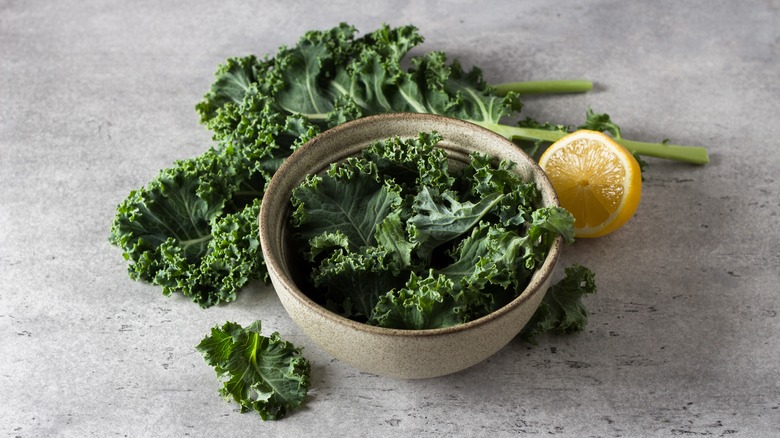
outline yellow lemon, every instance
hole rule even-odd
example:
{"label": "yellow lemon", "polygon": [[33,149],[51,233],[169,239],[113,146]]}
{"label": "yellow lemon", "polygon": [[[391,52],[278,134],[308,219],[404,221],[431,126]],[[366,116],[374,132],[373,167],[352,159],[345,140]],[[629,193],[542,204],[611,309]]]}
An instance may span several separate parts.
{"label": "yellow lemon", "polygon": [[575,237],[599,237],[615,231],[626,223],[635,213],[640,202],[642,181],[640,167],[633,155],[625,148],[603,133],[589,130],[579,130],[564,137],[552,144],[540,157],[539,164],[546,173],[555,189],[559,198],[561,206],[571,212],[575,219]]}

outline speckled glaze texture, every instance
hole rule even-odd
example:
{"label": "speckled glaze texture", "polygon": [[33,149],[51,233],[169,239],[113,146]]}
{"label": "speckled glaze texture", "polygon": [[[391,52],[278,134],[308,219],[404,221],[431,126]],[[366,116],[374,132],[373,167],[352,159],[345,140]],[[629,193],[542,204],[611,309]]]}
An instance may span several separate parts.
{"label": "speckled glaze texture", "polygon": [[329,164],[356,154],[373,142],[395,136],[415,138],[420,131],[436,131],[444,137],[439,146],[445,149],[451,159],[465,163],[470,152],[480,151],[501,159],[510,159],[518,165],[514,169],[527,180],[534,180],[540,188],[544,205],[558,205],[557,197],[547,178],[535,162],[511,142],[488,130],[460,120],[425,114],[388,114],[364,118],[344,124],[323,133],[294,152],[285,162],[268,185],[260,213],[260,241],[272,283],[285,309],[303,332],[322,348],[336,358],[366,372],[397,378],[429,378],[457,372],[480,362],[497,352],[516,336],[531,317],[542,299],[561,251],[562,238],[556,240],[544,264],[534,275],[526,289],[512,302],[489,315],[459,326],[429,330],[400,330],[375,327],[353,321],[326,310],[309,298],[297,287],[286,236],[291,192],[307,175],[323,171]]}

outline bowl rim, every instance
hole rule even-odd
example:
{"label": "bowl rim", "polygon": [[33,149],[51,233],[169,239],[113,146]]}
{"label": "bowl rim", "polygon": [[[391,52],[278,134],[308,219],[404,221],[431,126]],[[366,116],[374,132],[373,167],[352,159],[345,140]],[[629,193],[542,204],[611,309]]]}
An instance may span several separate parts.
{"label": "bowl rim", "polygon": [[[529,282],[520,294],[510,302],[488,314],[468,322],[448,327],[429,329],[403,329],[374,326],[349,319],[325,308],[306,295],[281,267],[282,261],[267,257],[269,241],[268,228],[264,226],[264,218],[274,215],[267,203],[263,201],[258,215],[260,242],[264,260],[272,280],[274,276],[283,283],[283,287],[300,303],[320,316],[334,323],[346,326],[355,330],[383,336],[409,338],[442,336],[468,330],[491,323],[517,308],[537,293],[546,293],[539,289],[552,274],[559,259],[563,244],[563,237],[559,235],[553,241],[547,256],[542,264],[531,276]],[[472,130],[504,142],[526,157],[537,184],[546,185],[551,203],[547,206],[560,206],[559,201],[550,181],[537,162],[524,151],[508,139],[486,128],[464,120],[436,114],[399,112],[366,116],[343,123],[320,133],[300,146],[283,162],[266,187],[265,196],[280,196],[279,180],[287,174],[288,168],[294,165],[296,160],[308,150],[316,147],[321,142],[358,126],[393,120],[423,119],[428,121],[456,125],[461,130],[467,131]],[[280,213],[287,217],[290,211],[289,206]],[[280,294],[274,286],[275,293]]]}

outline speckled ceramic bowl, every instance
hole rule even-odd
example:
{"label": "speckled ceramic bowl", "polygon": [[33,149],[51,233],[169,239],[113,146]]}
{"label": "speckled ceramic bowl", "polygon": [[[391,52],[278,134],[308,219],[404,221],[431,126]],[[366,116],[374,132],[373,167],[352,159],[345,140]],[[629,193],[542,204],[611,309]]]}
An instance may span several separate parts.
{"label": "speckled ceramic bowl", "polygon": [[426,378],[444,375],[462,370],[480,362],[497,352],[516,336],[535,312],[549,284],[562,247],[562,239],[558,237],[541,268],[535,273],[526,289],[513,301],[491,314],[458,326],[428,330],[405,330],[381,328],[352,321],[324,308],[308,297],[298,288],[291,248],[287,239],[291,192],[307,175],[323,171],[332,163],[356,154],[373,142],[394,136],[416,137],[419,132],[437,131],[444,139],[439,145],[446,150],[453,164],[468,162],[468,155],[475,150],[517,163],[515,170],[528,180],[534,180],[540,188],[544,205],[559,205],[554,190],[543,172],[531,158],[506,139],[488,130],[460,120],[425,114],[387,114],[368,117],[340,125],[319,135],[295,151],[278,170],[267,187],[260,213],[260,242],[272,283],[284,307],[295,322],[316,344],[336,358],[366,372],[398,378]]}

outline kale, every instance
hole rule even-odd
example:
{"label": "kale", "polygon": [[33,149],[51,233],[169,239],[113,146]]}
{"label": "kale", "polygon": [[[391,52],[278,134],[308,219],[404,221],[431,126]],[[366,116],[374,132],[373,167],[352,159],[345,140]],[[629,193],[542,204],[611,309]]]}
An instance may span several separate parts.
{"label": "kale", "polygon": [[[236,299],[236,293],[252,281],[267,277],[256,235],[256,215],[265,185],[287,156],[299,146],[327,128],[365,115],[407,111],[433,113],[456,117],[484,126],[536,151],[539,146],[556,140],[574,128],[526,119],[513,126],[502,124],[502,119],[516,116],[522,107],[518,93],[546,91],[584,91],[582,84],[536,83],[531,89],[518,83],[492,87],[485,82],[479,68],[465,70],[457,60],[449,61],[445,53],[435,51],[409,57],[409,51],[424,40],[415,26],[383,27],[359,37],[351,25],[341,24],[329,30],[306,32],[295,45],[282,47],[274,56],[230,58],[216,70],[214,83],[196,107],[202,123],[212,132],[214,145],[200,156],[175,162],[146,185],[132,192],[118,205],[108,240],[121,249],[131,278],[161,286],[163,294],[182,293],[204,308]],[[446,198],[452,182],[441,176],[443,170],[418,161],[412,150],[406,158],[397,160],[393,178],[400,187],[412,183],[407,170],[426,165],[430,197]],[[618,138],[620,142],[636,153],[705,163],[707,153],[701,149],[665,144],[652,145]],[[505,226],[529,219],[510,214],[523,197],[511,194],[499,200]],[[434,224],[420,218],[420,225],[411,239],[425,239],[427,247],[438,242]],[[586,125],[619,134],[617,126],[605,115],[588,112]],[[476,192],[458,201],[467,207],[486,208],[491,201],[475,204]],[[393,256],[408,264],[408,242],[401,241]],[[387,239],[398,230],[390,216],[380,227],[386,232],[379,237]],[[420,195],[419,205],[424,207],[426,195]]]}
{"label": "kale", "polygon": [[290,409],[300,406],[304,401],[310,385],[310,364],[301,354],[301,349],[284,340],[275,332],[268,337],[261,335],[261,322],[257,321],[244,328],[235,322],[226,322],[222,327],[216,326],[195,348],[203,354],[205,361],[214,368],[218,378],[223,385],[218,391],[226,400],[231,398],[240,405],[243,413],[254,409],[264,420],[276,420],[285,417]]}
{"label": "kale", "polygon": [[[292,191],[292,239],[300,251],[301,261],[310,265],[309,296],[344,316],[369,324],[402,329],[422,329],[446,327],[484,316],[515,298],[524,290],[533,274],[544,261],[555,238],[562,235],[567,242],[573,241],[573,216],[561,207],[541,206],[541,195],[533,182],[524,181],[509,161],[500,161],[497,166],[490,165],[491,157],[475,152],[462,172],[452,173],[447,168],[447,156],[437,145],[443,138],[435,133],[420,133],[417,138],[403,139],[396,137],[373,143],[359,155],[331,165],[322,175],[310,175]],[[404,180],[403,184],[396,183],[396,176]],[[553,315],[564,319],[563,311]],[[437,169],[432,179],[430,169]]]}

